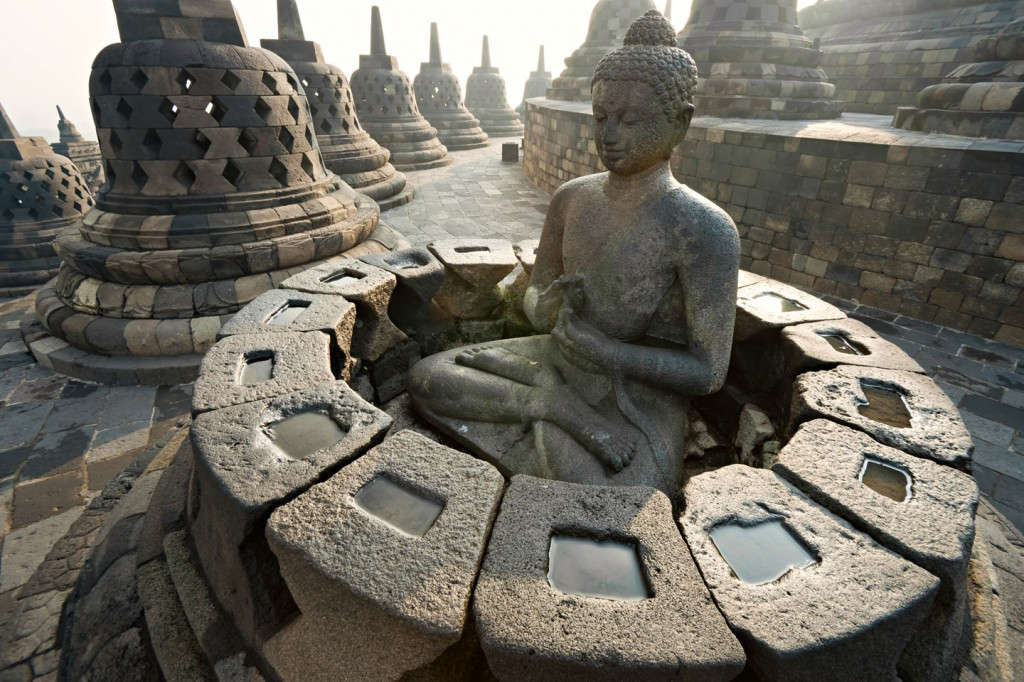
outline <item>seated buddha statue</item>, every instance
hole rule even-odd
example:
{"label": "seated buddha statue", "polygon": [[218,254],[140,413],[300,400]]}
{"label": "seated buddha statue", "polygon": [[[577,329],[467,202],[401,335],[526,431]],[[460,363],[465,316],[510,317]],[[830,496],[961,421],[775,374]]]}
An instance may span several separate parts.
{"label": "seated buddha statue", "polygon": [[509,474],[519,473],[572,482],[607,485],[650,485],[676,498],[682,481],[689,398],[713,393],[724,385],[731,352],[740,250],[736,226],[723,210],[673,177],[669,157],[689,130],[698,71],[691,57],[677,46],[674,30],[661,14],[652,10],[632,24],[621,48],[605,56],[596,69],[592,85],[595,145],[607,172],[582,177],[560,186],[550,204],[523,310],[540,335],[492,342],[448,351],[422,360],[410,372],[409,391],[415,409],[438,429]]}

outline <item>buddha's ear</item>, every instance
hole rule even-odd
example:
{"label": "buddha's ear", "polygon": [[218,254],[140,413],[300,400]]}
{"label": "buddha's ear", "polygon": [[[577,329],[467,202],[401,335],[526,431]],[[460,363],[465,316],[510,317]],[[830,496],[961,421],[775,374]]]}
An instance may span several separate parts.
{"label": "buddha's ear", "polygon": [[676,137],[676,144],[679,144],[685,138],[691,123],[695,110],[693,103],[686,103],[677,111],[678,123]]}

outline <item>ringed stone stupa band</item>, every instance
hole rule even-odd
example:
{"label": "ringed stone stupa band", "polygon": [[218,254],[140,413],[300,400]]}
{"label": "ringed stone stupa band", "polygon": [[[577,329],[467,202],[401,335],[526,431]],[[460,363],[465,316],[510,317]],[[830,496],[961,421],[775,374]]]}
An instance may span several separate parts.
{"label": "ringed stone stupa band", "polygon": [[419,111],[413,88],[407,75],[399,69],[397,59],[387,54],[379,7],[373,6],[371,14],[371,54],[360,56],[360,68],[352,74],[351,85],[359,118],[371,136],[392,153],[392,164],[401,171],[421,170],[448,165],[453,161],[438,138],[437,130],[431,126]]}
{"label": "ringed stone stupa band", "polygon": [[87,183],[70,159],[56,154],[42,137],[22,137],[0,104],[0,296],[27,295],[58,273],[59,261],[53,245],[55,237],[92,207],[93,199]]}
{"label": "ringed stone stupa band", "polygon": [[319,43],[305,40],[296,0],[278,0],[279,39],[275,40],[262,40],[260,45],[284,58],[295,71],[306,95],[324,162],[329,170],[336,173],[353,189],[374,199],[383,211],[409,202],[414,192],[408,188],[405,175],[396,171],[390,163],[390,152],[380,146],[360,124],[349,82],[341,69],[325,61]]}
{"label": "ringed stone stupa band", "polygon": [[[107,174],[107,184],[97,197],[97,206],[59,238],[57,248],[63,263],[58,279],[38,294],[36,306],[41,323],[55,336],[92,355],[131,358],[141,367],[171,368],[185,381],[196,373],[201,355],[214,343],[222,321],[290,275],[292,270],[342,253],[364,242],[378,224],[379,207],[324,168],[312,117],[298,77],[285,61],[271,52],[249,46],[230,0],[204,2],[115,0],[122,42],[103,49],[94,62],[90,85],[93,110]],[[151,381],[167,381],[167,376],[153,375]]]}

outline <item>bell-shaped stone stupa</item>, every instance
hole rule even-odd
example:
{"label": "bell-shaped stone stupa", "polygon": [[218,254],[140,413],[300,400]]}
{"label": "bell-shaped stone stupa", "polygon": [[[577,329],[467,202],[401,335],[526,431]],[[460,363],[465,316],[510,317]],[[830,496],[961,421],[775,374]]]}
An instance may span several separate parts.
{"label": "bell-shaped stone stupa", "polygon": [[86,140],[78,130],[74,123],[67,119],[60,106],[57,105],[59,142],[50,144],[55,153],[71,159],[79,170],[92,193],[98,192],[105,182],[102,155],[98,142]]}
{"label": "bell-shaped stone stupa", "polygon": [[56,235],[82,216],[93,204],[92,195],[77,168],[68,158],[55,154],[43,137],[21,137],[4,109],[0,104],[0,297],[15,296],[27,294],[53,277],[60,265],[53,244]]}
{"label": "bell-shaped stone stupa", "polygon": [[326,63],[319,44],[305,39],[296,0],[278,0],[279,40],[261,40],[261,46],[283,57],[295,71],[306,94],[314,127],[326,166],[354,189],[374,199],[385,210],[407,203],[414,196],[403,173],[398,173],[389,162],[391,153],[380,146],[360,124],[356,111],[351,89],[344,73],[336,66]]}
{"label": "bell-shaped stone stupa", "polygon": [[202,354],[214,343],[223,320],[297,270],[359,246],[378,226],[379,207],[324,167],[309,107],[295,71],[275,53],[249,46],[231,0],[113,0],[122,42],[106,47],[94,61],[89,91],[108,179],[92,211],[57,240],[63,267],[53,286],[41,291],[35,307],[42,323],[54,335],[91,355],[77,360],[77,367],[108,367],[108,381],[127,381],[126,372],[134,371],[134,381],[174,383],[193,380]]}
{"label": "bell-shaped stone stupa", "polygon": [[461,84],[449,65],[442,62],[437,24],[432,22],[431,29],[429,62],[422,63],[420,72],[414,82],[415,97],[420,110],[429,123],[437,129],[441,141],[451,152],[482,147],[488,145],[488,137],[481,127],[479,122],[463,105]]}
{"label": "bell-shaped stone stupa", "polygon": [[679,45],[692,55],[698,65],[701,78],[695,103],[696,108],[702,115],[770,119],[825,119],[839,117],[844,105],[834,97],[836,89],[820,65],[822,53],[797,25],[797,0],[694,0],[688,25],[679,33]]}
{"label": "bell-shaped stone stupa", "polygon": [[371,15],[371,54],[360,56],[360,68],[352,74],[351,83],[359,119],[374,139],[391,151],[393,165],[403,171],[429,169],[449,164],[453,161],[438,137],[438,132],[420,113],[408,75],[400,71],[396,58],[387,54],[379,8],[374,5]]}
{"label": "bell-shaped stone stupa", "polygon": [[944,82],[927,87],[919,94],[917,107],[900,107],[894,122],[895,127],[932,133],[942,133],[967,136],[1024,140],[1024,18],[1012,22],[996,34],[973,44],[972,55],[976,61],[962,65],[949,73]]}
{"label": "bell-shaped stone stupa", "polygon": [[591,101],[591,80],[598,63],[605,55],[622,46],[624,37],[631,24],[649,10],[656,9],[653,0],[600,0],[592,11],[586,41],[565,62],[567,67],[559,77],[555,78],[547,95],[548,99],[578,101]]}
{"label": "bell-shaped stone stupa", "polygon": [[480,121],[484,130],[492,137],[521,137],[525,131],[517,113],[510,106],[507,99],[506,84],[497,67],[493,67],[491,63],[488,36],[483,36],[481,66],[475,67],[467,82],[466,106]]}
{"label": "bell-shaped stone stupa", "polygon": [[545,70],[545,53],[543,44],[539,49],[539,53],[537,69],[530,74],[524,88],[523,100],[517,110],[520,116],[521,120],[525,120],[526,110],[526,100],[533,98],[545,97],[552,82],[552,73]]}

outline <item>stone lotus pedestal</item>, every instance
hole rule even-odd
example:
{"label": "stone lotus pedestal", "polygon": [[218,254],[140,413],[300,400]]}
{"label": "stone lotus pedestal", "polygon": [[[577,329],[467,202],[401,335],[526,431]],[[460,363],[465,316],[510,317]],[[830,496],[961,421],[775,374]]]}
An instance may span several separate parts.
{"label": "stone lotus pedestal", "polygon": [[100,190],[106,181],[103,165],[102,155],[98,142],[85,140],[74,124],[66,118],[59,105],[57,109],[59,118],[58,125],[59,141],[50,145],[56,154],[69,158],[76,166],[93,195]]}
{"label": "stone lotus pedestal", "polygon": [[517,113],[508,104],[505,82],[498,69],[491,65],[488,36],[484,36],[483,41],[481,66],[475,67],[467,83],[466,106],[480,121],[484,130],[492,137],[521,137],[525,131]]}
{"label": "stone lotus pedestal", "polygon": [[530,74],[524,87],[523,101],[516,110],[519,115],[521,120],[525,122],[526,118],[526,100],[534,98],[545,97],[549,88],[551,87],[552,79],[551,72],[546,71],[545,64],[545,60],[544,45],[539,48],[538,64],[536,70]]}
{"label": "stone lotus pedestal", "polygon": [[917,107],[901,107],[892,123],[895,127],[918,131],[978,137],[1024,140],[1024,18],[1009,24],[996,34],[979,41],[971,47],[972,56],[976,61],[959,66],[946,76],[943,83],[929,86],[919,93]]}
{"label": "stone lotus pedestal", "polygon": [[695,103],[698,112],[705,116],[781,119],[825,119],[838,117],[842,112],[843,104],[835,98],[835,87],[821,67],[821,51],[798,27],[796,0],[694,0],[688,25],[679,33],[679,43],[697,62],[701,78]]}
{"label": "stone lotus pedestal", "polygon": [[408,76],[399,69],[397,59],[387,54],[379,9],[374,5],[371,16],[371,54],[360,56],[360,68],[352,74],[351,86],[359,119],[372,137],[391,152],[393,165],[401,171],[430,169],[450,164],[452,160],[437,135],[437,130],[429,124],[420,112]]}
{"label": "stone lotus pedestal", "polygon": [[431,23],[430,62],[422,63],[421,70],[413,83],[417,104],[424,117],[437,129],[440,140],[451,152],[488,146],[488,137],[481,127],[479,122],[462,103],[462,87],[450,66],[442,61],[437,27],[437,23]]}
{"label": "stone lotus pedestal", "polygon": [[[941,586],[931,613],[909,644],[899,664],[904,680],[942,680],[955,678],[955,667],[963,655],[965,630],[968,623],[968,566],[975,537],[974,518],[979,500],[978,486],[971,477],[955,469],[918,458],[881,444],[865,434],[823,419],[806,423],[781,452],[773,469],[818,502],[872,537],[876,541],[940,578]],[[879,478],[870,480],[869,464]]]}
{"label": "stone lotus pedestal", "polygon": [[290,270],[338,255],[364,242],[376,228],[380,212],[373,201],[357,193],[324,167],[310,110],[298,77],[286,62],[271,52],[248,46],[230,1],[218,0],[200,5],[182,0],[162,2],[115,2],[123,42],[107,47],[95,60],[89,88],[109,181],[92,212],[58,239],[63,268],[53,287],[43,291],[36,305],[41,321],[51,334],[94,355],[91,362],[110,368],[111,380],[140,381],[132,369],[174,365],[177,377],[156,376],[162,384],[193,380],[201,355],[213,344],[223,319],[291,274]]}
{"label": "stone lotus pedestal", "polygon": [[4,109],[0,105],[0,296],[15,296],[29,293],[50,279],[58,272],[59,262],[53,243],[58,234],[76,221],[93,206],[94,201],[86,182],[74,164],[67,158],[56,154],[42,137],[21,137]]}
{"label": "stone lotus pedestal", "polygon": [[593,9],[585,42],[565,62],[567,68],[552,82],[547,94],[547,99],[589,102],[591,98],[591,81],[598,62],[608,53],[621,47],[628,28],[635,20],[656,7],[653,0],[600,0]]}
{"label": "stone lotus pedestal", "polygon": [[261,40],[261,46],[283,57],[295,71],[305,91],[325,165],[355,190],[375,200],[383,211],[410,202],[415,194],[407,185],[406,178],[389,163],[390,153],[378,144],[360,124],[352,92],[345,74],[336,66],[326,63],[319,44],[305,39],[295,0],[278,0],[279,40]]}

